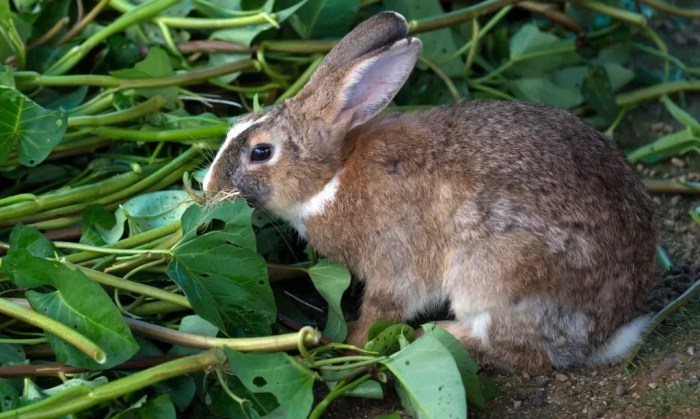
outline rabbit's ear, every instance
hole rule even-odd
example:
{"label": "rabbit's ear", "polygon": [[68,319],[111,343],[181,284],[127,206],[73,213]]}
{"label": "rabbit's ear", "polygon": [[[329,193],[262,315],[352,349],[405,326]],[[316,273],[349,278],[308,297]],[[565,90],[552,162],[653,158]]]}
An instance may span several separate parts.
{"label": "rabbit's ear", "polygon": [[329,107],[325,109],[324,118],[327,123],[343,127],[348,130],[364,123],[376,115],[388,105],[403,85],[413,69],[421,49],[421,42],[416,38],[409,38],[399,40],[387,48],[383,48],[356,61],[337,80],[337,86],[333,88],[334,98]]}
{"label": "rabbit's ear", "polygon": [[395,42],[406,37],[408,32],[408,24],[403,16],[394,12],[381,12],[362,22],[340,40],[338,44],[329,52],[307,85],[308,90],[314,90],[328,78],[341,71],[361,57],[377,49],[391,45]]}

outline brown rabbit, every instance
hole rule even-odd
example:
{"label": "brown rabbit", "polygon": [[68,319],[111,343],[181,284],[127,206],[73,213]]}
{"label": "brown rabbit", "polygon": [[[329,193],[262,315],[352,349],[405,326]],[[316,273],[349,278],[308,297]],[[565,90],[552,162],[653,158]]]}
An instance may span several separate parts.
{"label": "brown rabbit", "polygon": [[368,327],[378,319],[405,320],[448,302],[456,320],[441,323],[484,362],[532,372],[575,365],[617,362],[637,340],[646,323],[639,310],[654,272],[655,224],[651,201],[619,151],[606,138],[566,111],[519,102],[475,101],[423,112],[380,114],[410,75],[421,48],[420,40],[407,36],[408,25],[401,15],[385,11],[360,24],[331,51],[304,89],[281,105],[242,118],[229,133],[204,182],[206,194],[213,202],[236,189],[251,203],[284,218],[322,254],[345,263],[366,286],[360,317],[348,341],[363,344]]}

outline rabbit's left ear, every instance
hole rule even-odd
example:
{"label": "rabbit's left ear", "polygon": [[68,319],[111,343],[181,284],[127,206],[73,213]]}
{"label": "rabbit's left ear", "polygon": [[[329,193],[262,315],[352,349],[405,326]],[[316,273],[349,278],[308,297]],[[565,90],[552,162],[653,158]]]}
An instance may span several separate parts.
{"label": "rabbit's left ear", "polygon": [[388,105],[403,85],[410,74],[416,62],[421,49],[421,41],[416,38],[404,38],[389,46],[376,51],[352,63],[349,69],[337,81],[337,85],[334,89],[335,98],[332,104],[326,111],[325,120],[329,123],[347,127],[348,130],[364,123],[376,115]]}

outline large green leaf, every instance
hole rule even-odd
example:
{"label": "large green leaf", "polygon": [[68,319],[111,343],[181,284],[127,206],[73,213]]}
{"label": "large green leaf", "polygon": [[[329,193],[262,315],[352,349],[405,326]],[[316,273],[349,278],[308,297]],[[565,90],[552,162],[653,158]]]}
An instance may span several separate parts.
{"label": "large green leaf", "polygon": [[[184,292],[197,314],[231,336],[252,335],[270,335],[270,324],[275,320],[276,310],[268,280],[266,263],[256,251],[255,239],[251,224],[251,209],[241,200],[224,202],[213,208],[189,207],[182,216],[183,239],[174,249],[173,257],[168,267],[168,274]],[[204,232],[198,230],[214,222],[223,223],[223,229]]]}
{"label": "large green leaf", "polygon": [[0,87],[0,164],[6,160],[11,149],[17,147],[19,152],[19,161],[26,166],[35,166],[45,159],[51,151],[62,139],[67,126],[67,116],[65,112],[58,110],[51,111],[43,108],[21,93],[13,89]]}
{"label": "large green leaf", "polygon": [[274,395],[280,405],[281,410],[280,417],[301,418],[307,417],[313,402],[313,395],[312,391],[314,376],[312,372],[285,353],[274,353],[266,354],[258,353],[248,354],[226,349],[226,354],[233,372],[241,381],[248,391],[255,393],[270,393]]}
{"label": "large green leaf", "polygon": [[555,81],[551,75],[536,77],[528,77],[517,79],[510,81],[511,88],[516,97],[520,99],[546,104],[561,108],[570,108],[579,105],[583,102],[583,96],[579,89],[573,89],[561,86]]}
{"label": "large green leaf", "polygon": [[[297,11],[289,20],[291,25],[300,36],[305,39],[318,39],[330,37],[339,37],[346,33],[354,21],[359,10],[360,0],[307,0],[306,4]],[[291,1],[284,1],[282,4],[287,7],[291,6]]]}
{"label": "large green leaf", "polygon": [[447,331],[432,324],[422,326],[426,330],[430,330],[432,333],[450,353],[454,359],[463,383],[468,403],[483,409],[486,401],[482,390],[482,385],[477,373],[479,366],[469,354],[461,342]]}
{"label": "large green leaf", "polygon": [[599,65],[590,65],[588,69],[586,78],[581,89],[586,102],[596,111],[596,116],[593,121],[595,126],[601,127],[605,127],[611,124],[618,114],[619,110],[615,100],[615,96],[611,84],[611,82],[604,67]]}
{"label": "large green leaf", "polygon": [[351,274],[345,266],[327,259],[320,261],[309,269],[308,273],[316,289],[328,303],[328,312],[326,326],[323,332],[325,336],[334,341],[343,342],[347,334],[347,327],[345,322],[340,304],[342,296],[349,286],[351,281]]}
{"label": "large green leaf", "polygon": [[46,337],[56,354],[57,362],[81,367],[94,369],[111,368],[127,360],[138,351],[138,346],[119,311],[103,288],[83,275],[79,270],[65,265],[58,261],[45,259],[53,250],[48,240],[35,229],[19,225],[13,231],[10,237],[10,249],[3,262],[3,268],[10,278],[20,287],[32,288],[50,286],[57,291],[51,292],[26,291],[26,296],[33,309],[73,328],[93,341],[105,351],[107,358],[105,364],[98,364],[78,350],[57,337],[48,333]]}
{"label": "large green leaf", "polygon": [[398,389],[406,408],[419,418],[465,418],[467,413],[466,399],[463,384],[454,358],[433,331],[428,330],[424,335],[400,351],[394,354],[384,363],[397,378]]}
{"label": "large green leaf", "polygon": [[582,59],[575,53],[574,39],[562,39],[552,34],[540,31],[534,24],[526,24],[512,36],[510,43],[510,60],[515,63],[510,67],[509,71],[519,75],[528,76],[535,76],[544,74],[554,69],[578,63]]}

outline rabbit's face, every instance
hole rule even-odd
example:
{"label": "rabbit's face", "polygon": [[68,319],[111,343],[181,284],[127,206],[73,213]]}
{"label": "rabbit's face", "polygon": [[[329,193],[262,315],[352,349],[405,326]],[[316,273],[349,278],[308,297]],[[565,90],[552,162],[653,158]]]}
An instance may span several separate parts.
{"label": "rabbit's face", "polygon": [[268,210],[274,213],[279,213],[313,195],[334,173],[333,168],[339,165],[339,160],[334,154],[319,148],[311,150],[306,146],[322,134],[306,128],[300,129],[306,125],[292,117],[294,112],[285,103],[265,111],[249,115],[239,120],[228,133],[224,144],[218,152],[204,181],[204,189],[208,202],[213,203],[232,197],[236,190],[251,205]]}

